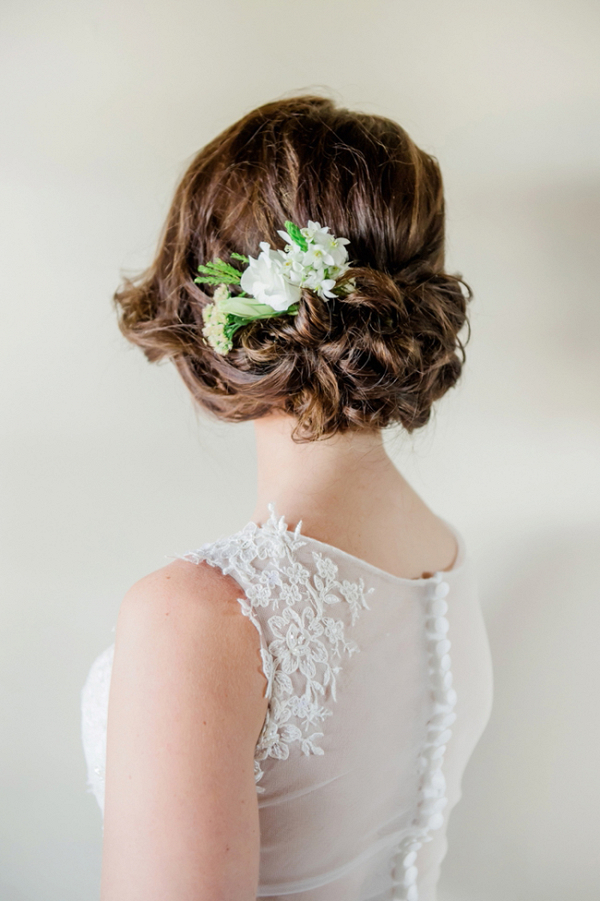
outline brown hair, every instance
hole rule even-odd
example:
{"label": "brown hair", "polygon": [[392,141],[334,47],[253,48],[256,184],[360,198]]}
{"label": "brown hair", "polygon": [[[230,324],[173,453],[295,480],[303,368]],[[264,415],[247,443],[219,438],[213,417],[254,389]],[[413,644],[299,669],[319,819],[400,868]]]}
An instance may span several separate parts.
{"label": "brown hair", "polygon": [[[428,422],[433,403],[458,381],[465,355],[458,333],[467,321],[466,308],[472,292],[459,276],[444,273],[444,204],[442,178],[436,160],[416,146],[400,125],[386,118],[349,111],[320,96],[300,96],[263,105],[224,131],[196,155],[177,188],[155,260],[143,275],[125,282],[114,298],[120,312],[119,325],[126,338],[141,347],[150,362],[170,357],[199,405],[227,421],[253,420],[279,409],[297,418],[293,440],[312,441],[352,429],[378,429],[399,422],[410,432]],[[203,335],[202,307],[211,302],[211,288],[194,284],[198,266],[219,257],[229,261],[231,251],[257,257],[261,240],[282,248],[285,242],[276,234],[288,219],[304,227],[310,218],[330,227],[332,234],[350,239],[348,250],[356,289],[346,296],[325,301],[304,288],[297,315],[252,321],[234,333],[233,348],[225,357],[212,350]]]}

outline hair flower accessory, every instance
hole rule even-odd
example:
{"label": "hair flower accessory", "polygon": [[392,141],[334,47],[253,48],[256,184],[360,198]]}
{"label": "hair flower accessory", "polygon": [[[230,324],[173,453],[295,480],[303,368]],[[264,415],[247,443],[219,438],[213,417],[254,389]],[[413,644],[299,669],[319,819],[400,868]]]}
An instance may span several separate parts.
{"label": "hair flower accessory", "polygon": [[[306,228],[300,228],[290,221],[285,221],[285,231],[277,232],[286,242],[285,250],[273,250],[268,242],[260,242],[261,251],[257,259],[232,252],[231,258],[247,264],[243,272],[220,259],[198,266],[199,276],[194,279],[195,283],[217,285],[212,302],[201,311],[205,325],[202,331],[208,342],[218,353],[227,354],[232,347],[232,337],[237,329],[255,319],[294,314],[298,312],[302,288],[309,288],[325,301],[338,296],[343,296],[353,289],[352,280],[347,281],[336,287],[336,281],[346,274],[349,267],[346,247],[348,239],[331,235],[328,228],[310,220]],[[242,293],[231,295],[228,285],[239,285]]]}

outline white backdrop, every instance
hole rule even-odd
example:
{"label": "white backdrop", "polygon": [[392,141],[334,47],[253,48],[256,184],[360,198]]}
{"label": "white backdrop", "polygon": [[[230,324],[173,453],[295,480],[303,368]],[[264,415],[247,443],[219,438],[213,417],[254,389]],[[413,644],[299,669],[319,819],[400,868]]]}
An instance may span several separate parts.
{"label": "white backdrop", "polygon": [[284,94],[323,89],[351,107],[395,117],[441,164],[447,187],[450,266],[461,270],[474,289],[473,333],[463,384],[443,400],[430,427],[413,439],[388,436],[398,466],[437,513],[457,524],[475,555],[495,668],[495,705],[491,720],[465,776],[463,798],[452,817],[439,901],[591,901],[598,898],[597,812],[600,806],[598,671],[600,506],[599,307],[597,268],[600,194],[598,49],[600,6],[593,0],[367,0],[259,0],[252,2],[185,0],[3,0],[0,50],[2,143],[1,328],[2,581],[2,702],[0,894],[2,901],[92,901],[98,897],[101,841],[100,812],[87,793],[79,732],[79,692],[93,658],[110,643],[121,597],[132,583],[176,554],[244,525],[255,507],[253,425],[225,425],[197,415],[171,367],[153,367],[119,335],[110,303],[121,270],[135,271],[149,261],[176,182],[196,149],[250,108]]}

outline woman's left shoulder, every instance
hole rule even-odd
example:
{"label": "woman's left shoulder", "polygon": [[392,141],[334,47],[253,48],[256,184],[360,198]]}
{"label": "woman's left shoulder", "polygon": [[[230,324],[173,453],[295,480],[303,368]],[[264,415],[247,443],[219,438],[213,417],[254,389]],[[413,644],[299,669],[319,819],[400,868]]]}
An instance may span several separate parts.
{"label": "woman's left shoulder", "polygon": [[212,715],[235,719],[242,735],[247,734],[250,746],[257,740],[267,709],[265,694],[267,683],[262,668],[259,636],[254,626],[243,613],[238,599],[244,592],[234,579],[204,562],[197,564],[177,559],[141,578],[127,591],[121,603],[117,619],[111,693],[115,696],[120,689],[159,699],[167,690],[174,697],[186,697],[192,683],[202,691],[202,707]]}
{"label": "woman's left shoulder", "polygon": [[[265,679],[261,671],[260,642],[255,628],[242,613],[237,598],[242,590],[233,579],[208,566],[176,560],[138,580],[124,596],[117,621],[108,718],[103,878],[107,897],[124,897],[134,885],[147,898],[165,897],[164,887],[219,885],[219,897],[252,897],[257,876],[258,820],[254,772],[254,750],[266,714]],[[241,878],[230,862],[243,860],[249,863]]]}
{"label": "woman's left shoulder", "polygon": [[240,606],[237,600],[243,591],[233,578],[204,561],[196,563],[182,558],[178,558],[141,578],[130,587],[123,598],[119,612],[120,620],[129,616],[154,616],[158,619],[169,616],[226,616]]}

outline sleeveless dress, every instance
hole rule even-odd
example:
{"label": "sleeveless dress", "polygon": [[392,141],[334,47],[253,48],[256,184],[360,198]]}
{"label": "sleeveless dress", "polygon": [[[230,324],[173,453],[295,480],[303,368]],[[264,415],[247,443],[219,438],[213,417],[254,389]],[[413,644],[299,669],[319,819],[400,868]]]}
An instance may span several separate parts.
{"label": "sleeveless dress", "polygon": [[[196,564],[203,560],[234,578],[240,586],[239,606],[259,632],[269,705],[255,750],[254,770],[260,817],[260,859],[258,897],[304,901],[435,901],[441,863],[447,851],[446,833],[450,812],[461,796],[461,780],[466,765],[488,721],[492,705],[492,659],[473,572],[461,535],[447,522],[459,545],[454,568],[420,579],[399,578],[341,550],[301,534],[301,521],[292,532],[269,504],[270,519],[260,527],[252,521],[239,531],[178,557]],[[113,644],[94,661],[82,691],[82,736],[89,786],[103,811],[107,712]]]}

